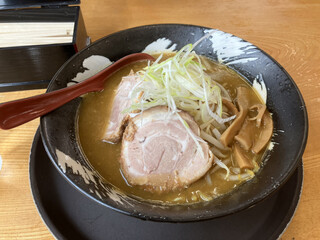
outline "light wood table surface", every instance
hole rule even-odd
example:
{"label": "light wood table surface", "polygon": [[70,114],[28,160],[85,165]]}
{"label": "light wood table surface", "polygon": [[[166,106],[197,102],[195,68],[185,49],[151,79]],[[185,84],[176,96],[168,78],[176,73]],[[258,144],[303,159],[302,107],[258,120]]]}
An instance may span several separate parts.
{"label": "light wood table surface", "polygon": [[[288,72],[293,78],[301,91],[307,106],[309,121],[309,134],[307,147],[303,156],[304,172],[304,178],[302,196],[296,213],[291,223],[281,238],[286,239],[320,239],[320,90],[320,0],[285,0],[237,1],[227,0],[223,1],[197,0],[174,1],[164,0],[160,1],[134,0],[97,0],[95,1],[82,1],[81,7],[87,31],[93,41],[116,31],[141,25],[160,23],[182,23],[207,26],[229,32],[258,46],[278,61]],[[8,131],[0,130],[0,154],[2,158],[2,168],[0,172],[0,239],[54,239],[37,213],[30,190],[28,171],[29,155],[32,141],[40,120],[35,120],[24,125]],[[0,102],[4,102],[41,93],[45,90],[33,90],[16,92],[0,93]]]}

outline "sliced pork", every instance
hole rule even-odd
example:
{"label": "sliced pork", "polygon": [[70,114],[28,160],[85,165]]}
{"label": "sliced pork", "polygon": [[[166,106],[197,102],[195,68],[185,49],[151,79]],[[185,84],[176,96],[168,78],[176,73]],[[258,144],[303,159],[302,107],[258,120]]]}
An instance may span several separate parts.
{"label": "sliced pork", "polygon": [[110,118],[108,124],[105,129],[103,137],[102,136],[103,141],[111,143],[116,143],[120,141],[125,127],[129,119],[129,113],[123,113],[124,110],[131,106],[131,99],[129,98],[129,94],[132,88],[138,83],[139,77],[135,76],[132,70],[128,76],[122,78],[122,80],[119,85],[116,91],[116,94],[114,98]]}
{"label": "sliced pork", "polygon": [[208,144],[199,138],[200,130],[194,119],[187,113],[182,110],[179,114],[188,126],[195,138],[200,139],[200,149],[197,145],[177,115],[169,112],[167,107],[161,106],[157,106],[144,111],[143,113],[129,120],[129,123],[124,132],[122,143],[122,149],[120,162],[122,171],[128,182],[133,185],[144,185],[146,190],[153,191],[167,191],[187,186],[199,179],[207,172],[212,165],[213,156],[209,148]]}

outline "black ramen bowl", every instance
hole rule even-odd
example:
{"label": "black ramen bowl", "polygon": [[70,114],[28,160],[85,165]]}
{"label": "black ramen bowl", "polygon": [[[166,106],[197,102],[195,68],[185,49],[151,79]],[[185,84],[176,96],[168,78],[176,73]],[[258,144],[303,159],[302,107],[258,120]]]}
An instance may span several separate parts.
{"label": "black ramen bowl", "polygon": [[[271,57],[255,46],[233,35],[214,29],[210,37],[205,40],[194,49],[197,53],[226,64],[240,74],[251,84],[255,80],[266,86],[267,92],[267,106],[272,115],[274,123],[274,133],[271,141],[275,143],[273,149],[269,151],[264,161],[262,169],[253,179],[245,183],[231,193],[207,202],[203,202],[190,205],[177,205],[171,206],[151,203],[137,199],[124,193],[109,183],[104,181],[87,160],[80,147],[77,132],[77,112],[81,101],[80,97],[41,118],[41,134],[46,151],[57,169],[73,186],[88,197],[105,206],[126,214],[148,220],[176,222],[183,222],[209,219],[224,216],[251,207],[271,194],[284,184],[294,171],[302,157],[306,145],[308,128],[307,113],[303,99],[295,83],[285,70]],[[79,73],[85,70],[82,65],[84,60],[93,55],[98,55],[106,57],[114,61],[129,54],[143,51],[146,47],[178,49],[189,43],[194,43],[212,29],[198,26],[174,24],[145,26],[129,29],[112,34],[97,41],[75,55],[65,63],[53,78],[48,88],[48,92],[63,88]]]}

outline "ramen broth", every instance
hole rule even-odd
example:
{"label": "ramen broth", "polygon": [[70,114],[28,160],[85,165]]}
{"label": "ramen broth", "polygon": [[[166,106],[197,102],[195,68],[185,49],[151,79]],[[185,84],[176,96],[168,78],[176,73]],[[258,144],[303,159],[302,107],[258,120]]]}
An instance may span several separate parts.
{"label": "ramen broth", "polygon": [[[203,177],[186,188],[168,192],[159,193],[146,191],[143,186],[131,186],[126,180],[121,171],[119,161],[121,150],[121,142],[117,144],[111,144],[103,142],[101,138],[111,111],[113,99],[115,95],[115,91],[123,76],[127,76],[132,69],[135,72],[147,66],[147,61],[131,64],[120,70],[111,76],[106,82],[104,91],[100,92],[90,93],[84,96],[79,110],[78,129],[80,142],[84,153],[89,161],[105,180],[126,193],[142,199],[164,202],[169,204],[173,203],[177,204],[190,203],[201,201],[206,201],[227,193],[231,191],[244,181],[232,181],[225,180],[222,176],[227,172],[221,168],[216,171]],[[236,96],[236,88],[240,86],[245,86],[250,89],[249,100],[251,105],[258,104],[263,104],[260,98],[251,86],[238,74],[234,71],[223,65],[206,59],[207,73],[210,75],[228,91],[233,100]],[[248,152],[249,157],[254,157],[259,166],[262,158],[263,151],[255,156],[252,153]],[[169,53],[165,58],[170,56]]]}

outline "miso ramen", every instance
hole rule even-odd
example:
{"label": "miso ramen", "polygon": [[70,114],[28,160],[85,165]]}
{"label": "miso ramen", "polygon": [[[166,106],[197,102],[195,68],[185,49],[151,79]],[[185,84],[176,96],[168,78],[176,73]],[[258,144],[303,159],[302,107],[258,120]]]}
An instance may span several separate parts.
{"label": "miso ramen", "polygon": [[[105,180],[133,197],[170,204],[183,204],[207,201],[230,192],[244,182],[253,178],[260,168],[264,153],[272,135],[273,127],[271,116],[260,97],[244,78],[226,66],[184,50],[177,53],[167,53],[153,55],[158,60],[154,63],[143,61],[130,64],[113,74],[105,83],[105,88],[102,92],[90,93],[84,96],[79,110],[78,129],[80,142],[84,153],[89,161]],[[188,138],[190,146],[195,149],[187,155],[194,156],[191,162],[183,154],[189,149],[176,150],[174,144],[169,153],[170,142],[178,141],[179,136],[184,139]],[[139,154],[129,155],[138,144],[146,144],[149,134],[158,137],[151,145],[141,148]],[[170,133],[171,120],[176,121],[175,129],[186,133]],[[131,146],[144,127],[144,140],[136,141],[134,147]],[[187,162],[172,167],[172,159],[181,159]],[[153,127],[151,125],[165,120],[168,127]],[[115,103],[124,99],[130,99],[129,103]],[[165,133],[157,134],[160,130],[170,132],[168,137]],[[106,137],[111,128],[117,131]],[[174,120],[163,117],[167,112]],[[159,159],[147,166],[153,157]],[[118,128],[111,126],[118,120]],[[164,170],[166,166],[171,169],[169,173]],[[136,82],[124,85],[131,80]],[[159,183],[163,178],[166,183]],[[173,178],[167,174],[174,174]],[[175,177],[178,173],[180,178]],[[192,178],[189,182],[188,177]]]}

